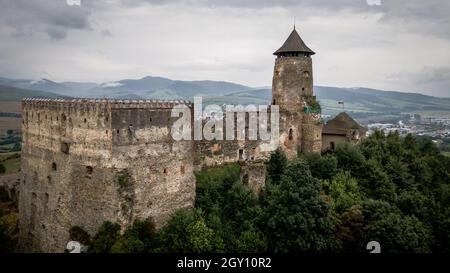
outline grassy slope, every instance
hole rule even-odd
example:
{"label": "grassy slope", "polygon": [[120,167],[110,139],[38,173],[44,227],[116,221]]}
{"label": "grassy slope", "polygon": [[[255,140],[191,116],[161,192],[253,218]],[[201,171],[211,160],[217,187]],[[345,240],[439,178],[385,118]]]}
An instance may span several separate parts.
{"label": "grassy slope", "polygon": [[4,102],[7,101],[9,102],[14,101],[19,101],[24,98],[33,98],[37,97],[48,98],[62,98],[65,96],[58,95],[53,93],[41,91],[37,91],[18,88],[7,86],[1,86],[0,84],[0,101]]}
{"label": "grassy slope", "polygon": [[[337,103],[341,100],[345,101],[345,107],[347,111],[360,112],[384,113],[391,112],[434,112],[438,111],[445,112],[450,112],[450,98],[440,98],[414,93],[407,93],[388,91],[382,91],[373,89],[361,88],[342,88],[315,86],[314,91],[317,98],[320,102],[325,113],[334,113],[342,111],[342,106]],[[270,101],[271,93],[271,89],[262,89],[260,90],[253,90],[235,93],[222,97],[212,97],[209,101],[216,103],[222,103],[245,104],[249,103],[260,104],[268,104]]]}
{"label": "grassy slope", "polygon": [[20,156],[20,152],[10,152],[8,153],[0,153],[0,162],[5,166],[6,170],[6,174],[8,174],[15,173],[20,171],[20,163],[21,159]]}

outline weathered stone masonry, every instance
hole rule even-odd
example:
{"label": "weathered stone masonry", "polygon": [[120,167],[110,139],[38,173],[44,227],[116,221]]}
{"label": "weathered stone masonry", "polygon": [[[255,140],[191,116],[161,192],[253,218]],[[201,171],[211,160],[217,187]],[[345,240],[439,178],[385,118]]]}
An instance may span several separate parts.
{"label": "weathered stone masonry", "polygon": [[[195,191],[195,179],[193,173],[193,141],[173,141],[169,129],[173,120],[170,116],[173,105],[187,102],[116,101],[104,100],[58,100],[30,99],[21,102],[24,115],[23,124],[22,172],[23,178],[20,186],[19,205],[20,245],[27,250],[35,249],[45,251],[63,251],[68,239],[68,232],[71,226],[81,226],[93,235],[102,223],[107,220],[119,223],[123,226],[129,225],[134,218],[153,218],[157,226],[161,226],[176,209],[193,206]],[[119,176],[125,176],[126,185],[121,186],[118,182]]]}

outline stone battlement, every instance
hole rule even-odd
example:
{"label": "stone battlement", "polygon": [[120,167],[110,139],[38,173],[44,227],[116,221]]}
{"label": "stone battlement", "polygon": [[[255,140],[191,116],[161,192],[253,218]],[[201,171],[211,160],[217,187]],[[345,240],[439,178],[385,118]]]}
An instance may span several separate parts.
{"label": "stone battlement", "polygon": [[172,108],[178,105],[185,105],[189,107],[193,107],[193,103],[189,101],[185,100],[147,100],[125,99],[94,99],[86,98],[64,99],[35,98],[34,98],[25,98],[21,100],[23,104],[31,106],[79,106],[87,105],[91,106],[98,105],[103,105],[108,106],[111,108],[119,109],[126,108],[148,108],[163,109]]}

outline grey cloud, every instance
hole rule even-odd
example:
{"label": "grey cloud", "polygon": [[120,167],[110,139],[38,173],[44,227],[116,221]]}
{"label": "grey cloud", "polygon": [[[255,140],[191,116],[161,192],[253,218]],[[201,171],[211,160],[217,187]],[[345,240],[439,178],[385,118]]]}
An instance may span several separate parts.
{"label": "grey cloud", "polygon": [[351,8],[360,9],[368,7],[366,0],[344,0],[340,1],[330,0],[276,0],[278,1],[270,0],[121,0],[121,2],[127,5],[138,5],[147,3],[156,5],[179,4],[184,4],[194,6],[217,7],[236,7],[257,8],[280,7],[293,7],[291,6],[318,7],[328,9],[338,9]]}
{"label": "grey cloud", "polygon": [[103,29],[105,30],[101,30],[101,32],[100,32],[102,36],[107,37],[111,37],[112,35],[111,31],[107,29]]}
{"label": "grey cloud", "polygon": [[279,0],[275,1],[271,0],[121,0],[122,4],[129,5],[151,4],[158,5],[183,4],[193,6],[202,6],[212,8],[220,7],[241,8],[252,8],[256,9],[261,8],[279,7],[292,9],[294,13],[299,13],[302,17],[310,15],[314,15],[314,11],[333,13],[344,10],[348,10],[357,13],[365,12],[370,13],[382,13],[381,23],[392,23],[401,30],[428,35],[433,35],[449,39],[450,37],[450,5],[448,0],[380,0],[382,5],[369,5],[367,0],[344,0],[340,1],[332,0]]}
{"label": "grey cloud", "polygon": [[386,22],[415,33],[433,35],[444,38],[450,39],[450,4],[448,0],[429,0],[431,1],[416,0],[400,1],[390,0],[388,1],[383,1],[383,4],[377,7],[383,14],[381,21]]}
{"label": "grey cloud", "polygon": [[366,0],[279,0],[275,1],[271,0],[118,0],[114,1],[98,0],[82,0],[80,6],[68,6],[65,0],[41,0],[37,1],[21,0],[0,0],[0,24],[6,24],[15,28],[17,34],[31,34],[36,31],[45,32],[50,36],[57,39],[64,38],[70,29],[92,29],[89,20],[90,15],[98,9],[109,9],[119,2],[127,6],[137,6],[146,4],[157,5],[182,5],[212,8],[247,8],[251,9],[274,8],[280,8],[291,9],[293,13],[303,18],[318,12],[332,14],[343,10],[347,10],[356,13],[382,13],[380,23],[387,23],[400,30],[425,35],[432,35],[450,39],[450,5],[447,0],[381,0],[381,5],[369,5]]}
{"label": "grey cloud", "polygon": [[[421,72],[414,75],[416,77],[416,81],[414,81],[418,84],[423,84],[438,83],[445,82],[449,83],[450,81],[450,67],[437,67],[439,68],[424,67]],[[450,84],[448,87],[450,88]]]}
{"label": "grey cloud", "polygon": [[38,1],[20,0],[2,0],[0,3],[0,26],[5,25],[13,28],[17,35],[32,35],[37,32],[42,32],[46,33],[51,37],[55,39],[62,39],[66,36],[68,31],[72,29],[83,29],[88,30],[92,28],[89,21],[89,17],[91,12],[89,7],[92,5],[87,1],[83,1],[83,5],[77,6],[68,6],[65,0],[42,0]]}
{"label": "grey cloud", "polygon": [[432,67],[426,66],[416,72],[412,73],[400,73],[389,75],[387,76],[387,80],[391,82],[399,83],[405,86],[410,86],[411,89],[415,91],[432,94],[437,96],[448,97],[450,96],[450,67]]}

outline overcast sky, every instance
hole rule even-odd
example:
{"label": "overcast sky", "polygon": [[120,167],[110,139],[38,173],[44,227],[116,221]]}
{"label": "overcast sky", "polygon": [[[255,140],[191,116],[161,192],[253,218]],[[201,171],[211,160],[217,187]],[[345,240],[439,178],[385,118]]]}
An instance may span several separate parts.
{"label": "overcast sky", "polygon": [[316,52],[313,58],[315,84],[344,87],[368,87],[388,90],[409,91],[450,97],[450,5],[448,0],[287,0],[168,0],[0,0],[0,77],[25,78],[35,79],[46,78],[57,81],[89,81],[102,82],[153,75],[183,80],[225,80],[253,86],[271,86],[274,61],[273,52],[280,47],[292,30],[295,17],[297,29],[306,44]]}

